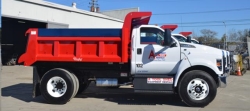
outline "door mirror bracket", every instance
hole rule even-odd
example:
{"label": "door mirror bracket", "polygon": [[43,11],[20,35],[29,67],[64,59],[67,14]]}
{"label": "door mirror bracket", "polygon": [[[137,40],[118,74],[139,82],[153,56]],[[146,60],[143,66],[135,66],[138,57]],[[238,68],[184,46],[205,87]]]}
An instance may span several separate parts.
{"label": "door mirror bracket", "polygon": [[165,29],[164,35],[164,39],[163,46],[170,46],[174,43],[172,37],[170,29]]}
{"label": "door mirror bracket", "polygon": [[174,40],[170,46],[171,47],[176,47],[177,45],[177,44]]}

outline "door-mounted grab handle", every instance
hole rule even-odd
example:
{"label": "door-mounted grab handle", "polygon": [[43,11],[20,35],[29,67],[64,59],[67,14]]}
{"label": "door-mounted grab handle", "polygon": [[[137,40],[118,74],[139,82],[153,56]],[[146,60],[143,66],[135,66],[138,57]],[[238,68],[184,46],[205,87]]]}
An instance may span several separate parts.
{"label": "door-mounted grab handle", "polygon": [[142,54],[142,49],[141,48],[137,48],[137,54]]}

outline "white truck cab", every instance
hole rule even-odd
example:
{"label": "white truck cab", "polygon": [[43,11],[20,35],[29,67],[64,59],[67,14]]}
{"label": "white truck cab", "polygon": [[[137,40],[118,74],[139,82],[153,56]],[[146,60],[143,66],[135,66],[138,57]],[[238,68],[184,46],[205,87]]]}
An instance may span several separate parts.
{"label": "white truck cab", "polygon": [[[191,106],[201,106],[207,104],[215,98],[216,92],[217,87],[226,87],[226,79],[228,72],[225,71],[225,55],[223,51],[219,49],[204,45],[189,43],[180,41],[171,35],[171,31],[167,29],[163,29],[157,26],[153,25],[141,25],[133,28],[132,36],[131,40],[132,55],[131,60],[131,74],[134,75],[134,88],[135,92],[144,92],[148,90],[156,89],[162,91],[171,91],[173,87],[178,93],[185,103]],[[155,84],[160,84],[156,86],[152,86]]]}
{"label": "white truck cab", "polygon": [[[226,50],[221,49],[219,49],[223,51],[224,55],[225,59],[226,58],[225,62],[226,68],[225,70],[229,70],[229,74],[232,68],[230,61],[230,52]],[[183,36],[185,35],[179,34],[172,34],[172,36],[176,38],[179,42],[187,42],[187,37]],[[201,44],[201,42],[193,38],[191,39],[191,43],[197,44]]]}
{"label": "white truck cab", "polygon": [[197,44],[201,44],[200,41],[197,40],[192,38],[191,41],[193,43]]}

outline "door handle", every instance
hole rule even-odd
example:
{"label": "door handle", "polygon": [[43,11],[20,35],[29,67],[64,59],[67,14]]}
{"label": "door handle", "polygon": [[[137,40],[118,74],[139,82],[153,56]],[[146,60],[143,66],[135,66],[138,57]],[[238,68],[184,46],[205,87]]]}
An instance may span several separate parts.
{"label": "door handle", "polygon": [[142,49],[141,48],[137,48],[137,54],[142,54]]}

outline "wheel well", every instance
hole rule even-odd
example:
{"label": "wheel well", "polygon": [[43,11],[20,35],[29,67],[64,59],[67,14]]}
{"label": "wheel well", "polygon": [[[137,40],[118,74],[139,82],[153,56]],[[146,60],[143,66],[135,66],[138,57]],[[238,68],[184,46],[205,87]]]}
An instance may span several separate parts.
{"label": "wheel well", "polygon": [[[215,81],[217,85],[218,88],[219,84],[218,75],[210,68],[205,66],[201,66],[197,65],[198,66],[193,66],[183,71],[183,72],[179,78],[179,80],[183,77],[186,73],[192,70],[201,70],[206,72],[212,76]],[[179,81],[178,82],[177,87],[179,85]]]}

